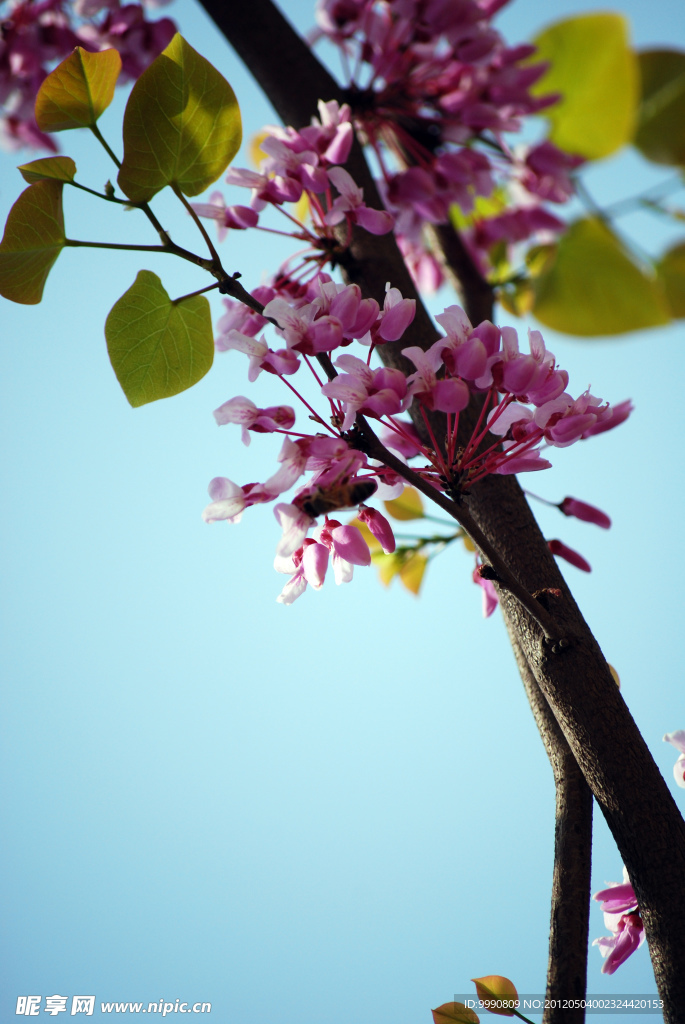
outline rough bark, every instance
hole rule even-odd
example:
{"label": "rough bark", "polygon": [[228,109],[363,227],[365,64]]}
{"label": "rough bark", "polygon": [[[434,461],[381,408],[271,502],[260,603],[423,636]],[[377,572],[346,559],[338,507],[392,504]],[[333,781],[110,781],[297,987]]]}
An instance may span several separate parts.
{"label": "rough bark", "polygon": [[[553,771],[556,791],[554,863],[546,998],[551,1001],[558,999],[584,999],[586,992],[589,915],[589,894],[591,878],[592,795],[572,753],[535,679],[514,633],[510,631],[512,645],[523,683]],[[585,1009],[564,1009],[556,1007],[544,1011],[543,1024],[581,1024],[585,1019]]]}
{"label": "rough bark", "polygon": [[[566,586],[515,479],[491,476],[475,487],[469,502],[471,514],[522,585],[531,593],[558,587],[562,597],[550,600],[549,609],[569,643],[563,653],[555,653],[544,644],[537,624],[514,598],[504,591],[500,595],[507,625],[548,704],[612,832],[636,892],[645,927],[657,983],[669,1024],[685,1022],[685,944],[682,940],[685,917],[685,823],[624,702],[598,646]],[[285,122],[297,127],[309,123],[318,98],[344,100],[346,96],[268,0],[252,0],[238,9],[219,0],[202,0],[207,11],[258,80]],[[404,295],[417,298],[417,317],[400,344],[430,346],[437,334],[415,291],[393,238],[356,231],[344,271],[368,295],[382,301],[386,281],[391,281]],[[358,146],[354,148],[349,168],[370,206],[379,206],[373,181]],[[382,346],[379,351],[385,362],[409,370],[397,344]]]}

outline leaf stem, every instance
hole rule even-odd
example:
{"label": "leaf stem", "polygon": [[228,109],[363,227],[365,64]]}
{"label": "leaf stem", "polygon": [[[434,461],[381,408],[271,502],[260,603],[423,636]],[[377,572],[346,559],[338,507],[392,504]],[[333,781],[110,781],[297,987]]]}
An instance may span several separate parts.
{"label": "leaf stem", "polygon": [[205,227],[196,212],[183,194],[180,188],[176,182],[172,182],[171,187],[174,193],[185,208],[195,223],[202,235],[208,247],[211,256],[218,270],[222,270],[220,259],[217,252]]}
{"label": "leaf stem", "polygon": [[117,167],[121,168],[122,164],[102,135],[96,124],[90,125],[90,130],[103,147]]}

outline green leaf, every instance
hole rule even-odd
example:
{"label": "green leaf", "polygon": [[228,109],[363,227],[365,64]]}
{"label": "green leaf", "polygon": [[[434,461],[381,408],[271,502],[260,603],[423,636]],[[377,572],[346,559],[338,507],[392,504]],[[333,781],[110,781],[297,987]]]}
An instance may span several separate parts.
{"label": "green leaf", "polygon": [[462,1002],[451,1002],[442,1005],[431,1011],[433,1016],[434,1024],[479,1024],[479,1018],[474,1011],[467,1007]]}
{"label": "green leaf", "polygon": [[118,179],[122,191],[134,202],[146,202],[165,186],[175,183],[186,196],[195,196],[203,191],[220,176],[239,148],[241,140],[241,118],[236,98],[231,87],[213,66],[196,52],[180,35],[176,34],[170,43],[136,82],[129,98],[124,117],[124,158]]}
{"label": "green leaf", "polygon": [[685,165],[685,52],[672,50],[642,51],[638,54],[642,79],[642,101],[638,112],[639,118],[635,144],[648,159],[661,164],[676,165]]}
{"label": "green leaf", "polygon": [[420,494],[414,487],[406,487],[399,498],[389,500],[384,502],[385,509],[392,518],[402,521],[408,521],[423,518],[425,514],[423,508],[423,502]]}
{"label": "green leaf", "polygon": [[43,132],[53,132],[93,126],[112,101],[115,85],[121,69],[121,59],[119,53],[113,49],[92,53],[77,46],[72,54],[63,61],[58,66],[42,83],[36,98],[35,115],[38,126]]}
{"label": "green leaf", "polygon": [[542,323],[559,331],[580,336],[613,335],[668,323],[670,318],[658,283],[637,265],[608,227],[599,218],[589,218],[574,222],[559,241],[556,252],[535,282],[535,297],[533,313]]}
{"label": "green leaf", "polygon": [[676,319],[685,318],[685,243],[681,243],[667,251],[656,266],[657,276],[663,287],[671,314]]}
{"label": "green leaf", "polygon": [[45,180],[53,180],[68,183],[73,181],[76,171],[75,161],[67,156],[55,156],[36,160],[18,167],[24,179],[29,183]]}
{"label": "green leaf", "polygon": [[25,304],[36,304],[40,302],[47,277],[65,242],[62,200],[63,183],[53,180],[43,180],[30,185],[19,197],[10,210],[0,248],[0,294],[13,301]]}
{"label": "green leaf", "polygon": [[205,296],[196,296],[172,302],[158,277],[150,271],[142,270],[131,287],[118,301],[109,313],[105,326],[105,333],[110,359],[116,375],[130,404],[135,407],[182,392],[200,380],[209,370],[213,361],[214,348],[209,304]]}
{"label": "green leaf", "polygon": [[550,62],[549,70],[533,87],[532,91],[535,96],[559,92],[563,98],[558,103],[542,112],[551,124],[550,140],[562,149],[592,160],[605,157],[632,140],[635,126],[639,87],[638,68],[635,54],[629,45],[627,21],[621,14],[607,12],[582,15],[555,23],[534,39],[538,51],[531,60]]}

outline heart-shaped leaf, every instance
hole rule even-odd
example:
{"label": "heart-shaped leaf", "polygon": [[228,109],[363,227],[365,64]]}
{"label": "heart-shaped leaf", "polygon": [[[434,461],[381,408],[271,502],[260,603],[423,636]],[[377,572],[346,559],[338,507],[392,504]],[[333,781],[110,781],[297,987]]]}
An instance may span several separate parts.
{"label": "heart-shaped leaf", "polygon": [[397,520],[406,521],[424,518],[423,502],[420,494],[414,487],[405,487],[402,495],[398,498],[385,501],[384,504],[386,510],[390,516]]}
{"label": "heart-shaped leaf", "polygon": [[242,130],[239,108],[232,88],[213,66],[195,51],[180,35],[176,34],[170,43],[135,83],[127,104],[124,119],[124,158],[118,179],[122,191],[134,202],[146,202],[167,185],[176,184],[185,195],[194,196],[203,191],[220,176],[239,148]]}
{"label": "heart-shaped leaf", "polygon": [[685,318],[685,243],[681,243],[666,252],[657,265],[656,269],[658,277],[664,289],[671,314],[676,319]]}
{"label": "heart-shaped leaf", "polygon": [[106,321],[105,332],[110,359],[118,380],[130,404],[135,407],[182,392],[200,380],[209,370],[213,361],[214,348],[209,303],[203,295],[171,301],[157,274],[142,269],[131,287],[112,308]]}
{"label": "heart-shaped leaf", "polygon": [[574,222],[559,241],[556,252],[534,283],[535,293],[533,313],[543,324],[561,332],[582,336],[613,335],[668,323],[670,318],[661,290],[657,282],[636,264],[609,228],[599,218],[588,218]]}
{"label": "heart-shaped leaf", "polygon": [[636,56],[629,44],[627,21],[621,14],[608,12],[586,14],[563,20],[549,27],[533,40],[538,49],[533,59],[551,62],[548,72],[533,86],[534,95],[561,93],[561,101],[541,112],[551,124],[550,138],[560,149],[591,159],[603,158],[633,140],[639,96],[639,82]]}
{"label": "heart-shaped leaf", "polygon": [[508,978],[501,976],[494,975],[471,979],[475,984],[478,997],[490,1012],[497,1015],[514,1016],[513,1011],[518,1009],[518,994],[514,985]]}
{"label": "heart-shaped leaf", "polygon": [[36,160],[18,167],[24,179],[29,183],[45,180],[53,180],[68,183],[73,181],[76,171],[76,165],[72,158],[65,156],[55,156]]}
{"label": "heart-shaped leaf", "polygon": [[685,52],[672,50],[641,51],[639,58],[642,81],[642,100],[639,110],[639,121],[634,143],[648,159],[658,163],[672,165],[685,165]]}
{"label": "heart-shaped leaf", "polygon": [[460,1002],[448,1002],[431,1011],[433,1016],[434,1024],[479,1024],[479,1018],[474,1011]]}
{"label": "heart-shaped leaf", "polygon": [[121,58],[117,50],[111,49],[93,53],[76,46],[72,54],[59,64],[43,82],[38,92],[35,107],[35,115],[38,126],[43,132],[53,132],[93,126],[112,101],[115,85],[121,69]]}
{"label": "heart-shaped leaf", "polygon": [[19,197],[10,210],[0,248],[0,294],[13,301],[24,304],[35,304],[40,303],[47,277],[65,242],[62,200],[63,183],[55,180],[43,180],[30,185]]}

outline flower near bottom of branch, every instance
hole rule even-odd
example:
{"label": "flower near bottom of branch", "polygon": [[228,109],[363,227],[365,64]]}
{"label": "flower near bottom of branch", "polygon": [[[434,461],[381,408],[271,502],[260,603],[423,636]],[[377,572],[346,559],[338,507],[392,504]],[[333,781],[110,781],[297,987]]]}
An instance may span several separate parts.
{"label": "flower near bottom of branch", "polygon": [[566,545],[558,539],[548,541],[548,546],[552,554],[556,556],[561,557],[579,569],[586,572],[591,572],[591,566],[583,556]]}
{"label": "flower near bottom of branch", "polygon": [[610,883],[608,888],[594,894],[593,899],[601,903],[606,927],[611,931],[612,935],[595,939],[593,944],[598,946],[605,962],[602,968],[602,974],[613,974],[644,941],[645,937],[644,927],[639,911],[636,897],[625,866],[623,870],[624,879],[623,883]]}
{"label": "flower near bottom of branch", "polygon": [[675,764],[673,769],[675,780],[679,787],[685,788],[685,730],[677,730],[677,731],[665,734],[662,741],[670,743],[681,752]]}
{"label": "flower near bottom of branch", "polygon": [[564,515],[577,518],[582,521],[593,523],[605,529],[611,528],[611,520],[609,516],[598,508],[587,503],[571,497],[566,497],[557,506]]}
{"label": "flower near bottom of branch", "polygon": [[484,578],[481,574],[482,564],[477,564],[473,572],[472,580],[482,588],[483,606],[483,617],[488,617],[492,615],[499,603],[499,599],[492,580]]}

